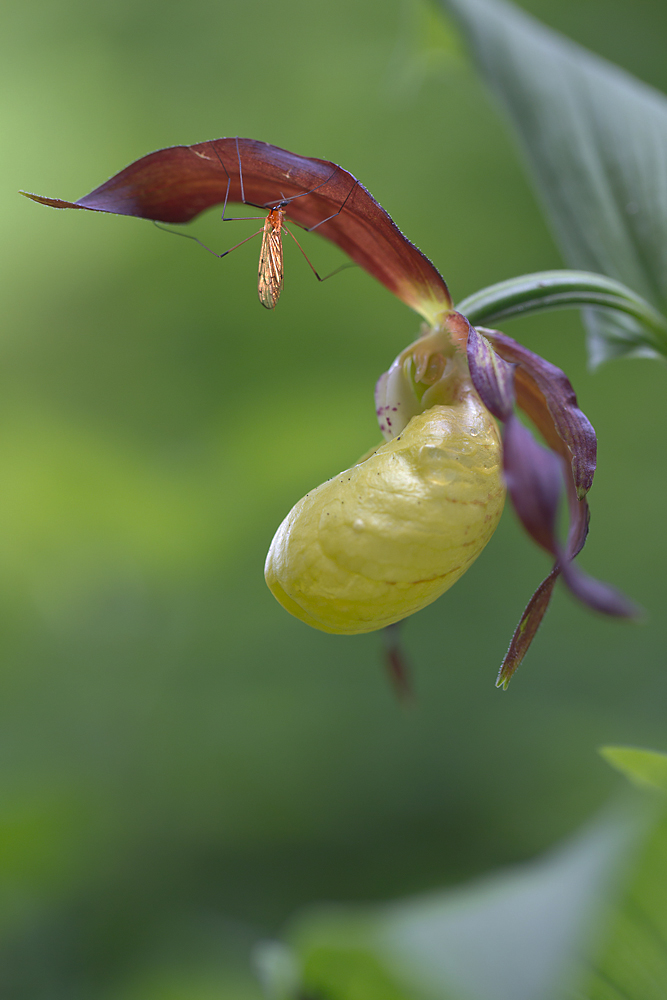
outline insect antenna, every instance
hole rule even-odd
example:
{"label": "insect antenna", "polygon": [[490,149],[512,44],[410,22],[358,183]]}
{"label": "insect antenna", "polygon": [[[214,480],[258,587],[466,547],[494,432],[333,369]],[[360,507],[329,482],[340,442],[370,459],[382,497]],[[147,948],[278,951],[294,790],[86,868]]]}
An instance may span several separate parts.
{"label": "insect antenna", "polygon": [[[329,183],[340,167],[335,166],[331,174],[324,180],[314,187],[298,194],[287,197],[281,191],[282,200],[268,203],[260,207],[272,208],[283,207],[289,204],[296,199],[308,196],[312,194],[320,188]],[[321,226],[321,223],[316,224]]]}
{"label": "insect antenna", "polygon": [[[239,179],[241,190],[241,202],[261,209],[281,208],[290,204],[293,200],[309,196],[330,182],[335,175],[341,168],[336,165],[329,176],[314,187],[298,194],[287,197],[281,191],[281,199],[267,202],[261,205],[246,200],[244,188],[242,164],[239,143],[238,135],[235,139],[239,172]],[[216,147],[211,143],[209,143],[227,176],[227,189],[223,208],[222,221],[246,221],[250,219],[257,219],[260,217],[248,217],[238,218],[226,217],[226,209],[231,182],[231,177]],[[304,231],[312,231],[337,216],[344,208],[360,181],[355,179],[354,183],[339,209],[333,214],[310,227],[304,227]]]}

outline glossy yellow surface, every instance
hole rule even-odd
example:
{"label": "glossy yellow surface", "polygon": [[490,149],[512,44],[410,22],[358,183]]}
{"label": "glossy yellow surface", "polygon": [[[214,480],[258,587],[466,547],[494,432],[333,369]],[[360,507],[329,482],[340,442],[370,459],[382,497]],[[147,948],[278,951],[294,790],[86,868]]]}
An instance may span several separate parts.
{"label": "glossy yellow surface", "polygon": [[275,535],[266,560],[265,576],[272,593],[289,612],[314,627],[329,632],[351,634],[373,631],[404,618],[435,600],[463,574],[490,539],[502,512],[505,494],[501,475],[501,445],[494,420],[473,391],[466,391],[455,405],[437,405],[413,418],[403,432],[361,462],[310,492],[289,513]]}

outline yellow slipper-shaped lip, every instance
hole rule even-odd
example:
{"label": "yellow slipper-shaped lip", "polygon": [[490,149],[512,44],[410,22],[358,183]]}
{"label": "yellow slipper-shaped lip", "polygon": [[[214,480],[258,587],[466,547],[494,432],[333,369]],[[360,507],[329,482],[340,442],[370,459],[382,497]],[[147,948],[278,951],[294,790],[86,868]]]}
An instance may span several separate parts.
{"label": "yellow slipper-shaped lip", "polygon": [[501,473],[501,445],[495,422],[473,391],[463,391],[460,400],[451,405],[438,405],[412,418],[400,435],[378,448],[366,459],[310,492],[295,506],[278,529],[267,556],[265,574],[268,585],[279,602],[297,618],[323,631],[347,634],[370,632],[395,622],[431,603],[454,583],[475,560],[494,532],[502,511],[505,493]]}

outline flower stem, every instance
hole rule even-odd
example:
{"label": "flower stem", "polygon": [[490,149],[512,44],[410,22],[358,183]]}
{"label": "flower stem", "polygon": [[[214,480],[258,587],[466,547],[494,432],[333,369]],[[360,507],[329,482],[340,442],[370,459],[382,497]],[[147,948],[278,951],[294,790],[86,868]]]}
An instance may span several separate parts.
{"label": "flower stem", "polygon": [[455,307],[474,325],[489,324],[511,317],[560,308],[574,308],[588,306],[625,313],[639,322],[646,333],[647,344],[667,357],[667,319],[643,298],[621,283],[602,275],[580,271],[556,270],[525,275],[490,286],[466,298]]}

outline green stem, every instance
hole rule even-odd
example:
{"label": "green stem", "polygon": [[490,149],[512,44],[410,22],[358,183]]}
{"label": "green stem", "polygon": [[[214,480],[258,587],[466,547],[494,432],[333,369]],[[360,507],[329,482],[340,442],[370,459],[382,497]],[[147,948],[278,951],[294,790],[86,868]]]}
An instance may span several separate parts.
{"label": "green stem", "polygon": [[504,281],[475,293],[458,304],[456,308],[473,324],[491,324],[506,318],[559,308],[574,308],[588,306],[623,312],[637,320],[648,334],[647,343],[661,354],[667,355],[667,321],[664,316],[637,294],[619,282],[601,275],[587,272],[561,270],[536,273]]}

